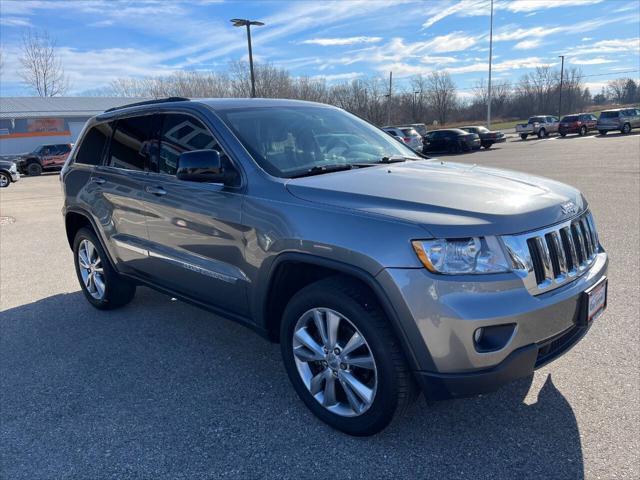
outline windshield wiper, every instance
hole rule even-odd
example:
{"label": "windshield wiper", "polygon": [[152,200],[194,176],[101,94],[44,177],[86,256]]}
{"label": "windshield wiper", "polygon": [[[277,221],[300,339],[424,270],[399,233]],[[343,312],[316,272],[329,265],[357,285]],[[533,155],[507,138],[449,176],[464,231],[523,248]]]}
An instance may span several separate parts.
{"label": "windshield wiper", "polygon": [[351,164],[329,164],[325,165],[317,165],[305,170],[301,172],[295,173],[288,178],[297,178],[316,175],[333,172],[347,170],[354,168],[358,168],[360,165],[355,166]]}
{"label": "windshield wiper", "polygon": [[408,160],[416,160],[415,158],[398,155],[392,155],[388,157],[386,156],[382,157],[379,163],[387,164],[404,162]]}

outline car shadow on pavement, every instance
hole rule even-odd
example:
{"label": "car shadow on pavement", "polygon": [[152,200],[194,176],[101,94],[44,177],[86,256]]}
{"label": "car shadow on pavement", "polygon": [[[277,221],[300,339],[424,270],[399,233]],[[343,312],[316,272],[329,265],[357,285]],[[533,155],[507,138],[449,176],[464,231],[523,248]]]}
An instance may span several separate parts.
{"label": "car shadow on pavement", "polygon": [[321,424],[303,405],[290,386],[281,362],[279,348],[245,328],[142,287],[131,304],[116,311],[97,311],[91,307],[80,292],[56,295],[28,304],[4,310],[0,315],[0,474],[4,478],[195,478],[506,478],[583,478],[583,463],[579,430],[572,408],[548,375],[533,404],[524,403],[533,377],[513,383],[493,394],[429,405],[421,398],[383,432],[367,439],[350,437]]}

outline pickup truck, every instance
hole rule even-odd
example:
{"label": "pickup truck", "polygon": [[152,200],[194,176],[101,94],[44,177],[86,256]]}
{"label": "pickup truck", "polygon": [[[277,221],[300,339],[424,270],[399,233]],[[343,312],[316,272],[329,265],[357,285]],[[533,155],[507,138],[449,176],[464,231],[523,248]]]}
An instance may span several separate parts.
{"label": "pickup truck", "polygon": [[526,140],[529,135],[537,135],[539,139],[547,136],[551,133],[558,133],[559,123],[558,117],[546,115],[536,116],[530,117],[526,124],[517,124],[515,128],[516,133],[519,134],[522,140]]}

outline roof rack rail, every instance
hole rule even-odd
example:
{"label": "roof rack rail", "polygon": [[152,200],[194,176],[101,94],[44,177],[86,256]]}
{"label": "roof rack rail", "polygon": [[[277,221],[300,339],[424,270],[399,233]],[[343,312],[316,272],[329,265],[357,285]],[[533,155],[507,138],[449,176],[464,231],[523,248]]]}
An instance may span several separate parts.
{"label": "roof rack rail", "polygon": [[138,102],[122,105],[117,107],[113,107],[106,110],[105,109],[105,113],[131,107],[150,105],[161,103],[175,102],[182,101],[189,101],[189,98],[181,97],[168,97],[166,98],[159,98],[157,99]]}

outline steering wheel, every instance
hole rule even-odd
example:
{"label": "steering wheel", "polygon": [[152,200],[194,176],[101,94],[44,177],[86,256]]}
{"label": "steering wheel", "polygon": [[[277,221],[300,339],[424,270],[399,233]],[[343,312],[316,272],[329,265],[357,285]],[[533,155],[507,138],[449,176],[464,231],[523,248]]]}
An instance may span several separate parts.
{"label": "steering wheel", "polygon": [[341,154],[345,154],[349,152],[351,149],[350,145],[343,140],[339,138],[335,138],[330,140],[329,141],[326,148],[327,152],[331,151],[337,148],[342,148],[342,150]]}

